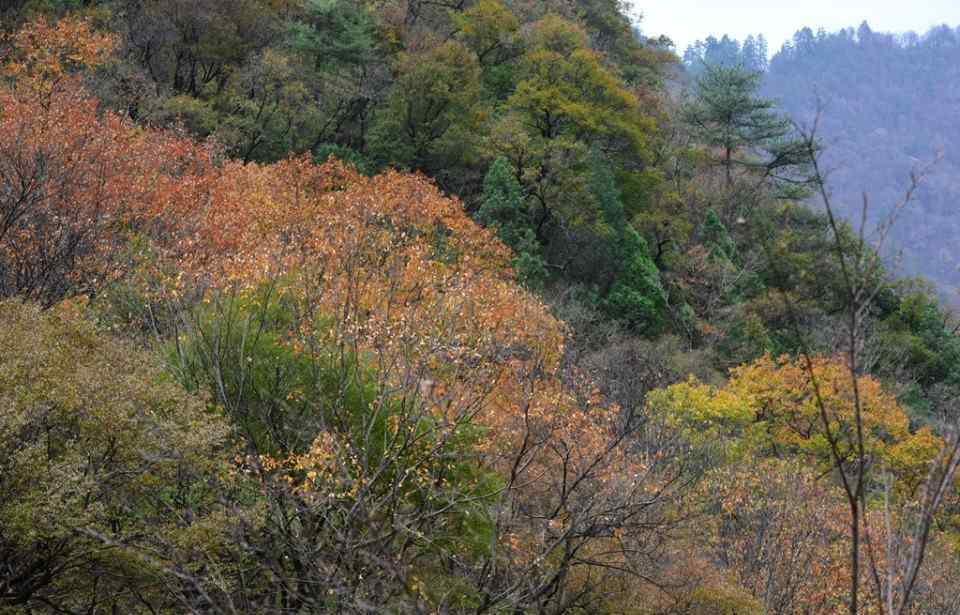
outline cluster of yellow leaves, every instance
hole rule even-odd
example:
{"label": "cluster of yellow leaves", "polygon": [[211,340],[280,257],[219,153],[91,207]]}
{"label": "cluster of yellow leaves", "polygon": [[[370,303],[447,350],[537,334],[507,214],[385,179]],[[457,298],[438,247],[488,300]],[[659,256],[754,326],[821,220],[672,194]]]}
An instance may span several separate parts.
{"label": "cluster of yellow leaves", "polygon": [[[829,420],[830,432],[837,435],[842,456],[845,460],[855,452],[855,413],[854,390],[848,369],[841,358],[821,357],[813,359],[813,380],[803,360],[791,361],[784,357],[776,360],[764,356],[753,363],[734,368],[728,390],[749,404],[755,421],[765,423],[772,443],[793,450],[805,451],[825,459],[829,454],[827,436],[821,417],[821,402]],[[875,458],[885,455],[891,443],[900,442],[909,437],[909,419],[894,397],[883,390],[880,382],[869,375],[857,379],[867,454]]]}
{"label": "cluster of yellow leaves", "polygon": [[315,439],[309,450],[301,454],[294,454],[284,458],[278,458],[268,455],[260,455],[255,464],[248,460],[243,461],[248,466],[257,466],[265,472],[279,478],[290,486],[293,491],[308,501],[316,503],[322,500],[349,500],[356,497],[364,485],[363,468],[355,452],[339,436],[327,431],[322,431]]}
{"label": "cluster of yellow leaves", "polygon": [[[692,380],[652,393],[649,403],[654,411],[664,414],[671,423],[687,430],[692,437],[704,441],[724,437],[736,455],[759,453],[780,456],[801,454],[829,467],[833,462],[823,419],[825,415],[842,459],[852,459],[856,449],[854,388],[844,361],[838,357],[819,357],[812,360],[813,380],[804,362],[766,356],[751,363],[733,369],[728,383],[721,389]],[[866,453],[872,462],[885,464],[905,478],[919,479],[943,443],[926,428],[911,433],[908,417],[893,395],[883,390],[881,383],[870,375],[857,378]]]}

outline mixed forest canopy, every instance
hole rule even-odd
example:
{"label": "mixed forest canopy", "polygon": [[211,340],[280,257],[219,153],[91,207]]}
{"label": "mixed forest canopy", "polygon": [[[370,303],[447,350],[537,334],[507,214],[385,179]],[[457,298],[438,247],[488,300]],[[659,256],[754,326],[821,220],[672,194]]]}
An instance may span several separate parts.
{"label": "mixed forest canopy", "polygon": [[843,199],[830,197],[831,147],[795,126],[764,90],[766,41],[709,41],[687,53],[689,92],[677,95],[682,64],[665,36],[642,36],[618,0],[12,0],[0,4],[0,604],[0,613],[358,613],[724,615],[791,613],[960,614],[960,343],[957,322],[925,282],[894,276],[873,236],[843,222]]}

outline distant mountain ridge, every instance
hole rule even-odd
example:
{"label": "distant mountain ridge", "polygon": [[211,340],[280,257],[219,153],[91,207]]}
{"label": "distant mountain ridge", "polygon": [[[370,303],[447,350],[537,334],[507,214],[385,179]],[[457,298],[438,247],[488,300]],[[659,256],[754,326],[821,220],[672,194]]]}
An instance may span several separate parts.
{"label": "distant mountain ridge", "polygon": [[[943,298],[953,304],[960,303],[960,254],[955,246],[960,235],[960,28],[936,27],[922,35],[874,32],[865,21],[858,29],[849,28],[833,33],[803,28],[769,60],[763,93],[776,100],[798,123],[810,125],[821,105],[820,135],[827,148],[824,158],[837,207],[848,220],[858,221],[865,192],[869,196],[871,224],[883,218],[904,195],[912,171],[928,166],[940,153],[943,158],[929,171],[909,208],[900,216],[889,239],[888,256],[900,256],[899,273],[923,276],[934,282]],[[723,62],[757,66],[752,50],[724,36],[713,45],[691,46],[683,59],[696,72],[696,61],[715,58]]]}

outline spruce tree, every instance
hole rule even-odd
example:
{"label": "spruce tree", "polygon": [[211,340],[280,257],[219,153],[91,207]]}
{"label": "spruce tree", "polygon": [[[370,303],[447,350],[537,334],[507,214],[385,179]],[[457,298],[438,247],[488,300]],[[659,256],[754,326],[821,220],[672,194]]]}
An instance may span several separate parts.
{"label": "spruce tree", "polygon": [[524,199],[522,188],[514,173],[512,166],[505,158],[500,157],[492,164],[485,177],[481,206],[476,215],[477,221],[488,228],[495,229],[501,240],[515,252],[514,267],[521,280],[529,286],[537,286],[542,283],[546,275],[545,263],[541,255],[542,251],[534,231],[534,226]]}
{"label": "spruce tree", "polygon": [[609,164],[598,150],[594,149],[591,155],[591,166],[590,189],[602,214],[605,233],[613,244],[611,252],[616,260],[613,268],[616,272],[612,285],[600,302],[602,308],[612,317],[623,321],[639,331],[653,332],[661,326],[668,299],[661,283],[660,273],[650,256],[647,243],[627,220],[622,198]]}
{"label": "spruce tree", "polygon": [[704,245],[709,248],[711,258],[715,260],[725,260],[735,264],[737,257],[737,247],[717,213],[712,209],[707,209],[702,231]]}

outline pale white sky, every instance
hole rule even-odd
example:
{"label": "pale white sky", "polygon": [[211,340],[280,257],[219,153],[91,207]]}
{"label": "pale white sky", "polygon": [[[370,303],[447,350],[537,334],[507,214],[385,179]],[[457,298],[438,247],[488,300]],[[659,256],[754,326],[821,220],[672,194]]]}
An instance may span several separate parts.
{"label": "pale white sky", "polygon": [[821,27],[833,32],[844,27],[856,27],[866,19],[874,31],[897,32],[912,30],[922,33],[932,26],[946,23],[955,27],[960,25],[960,0],[822,0],[633,0],[635,15],[642,14],[641,29],[647,35],[667,34],[676,44],[677,50],[681,55],[688,44],[711,35],[719,37],[728,34],[742,41],[747,35],[762,33],[768,39],[771,56],[778,51],[783,43],[802,27],[809,26],[815,31]]}

